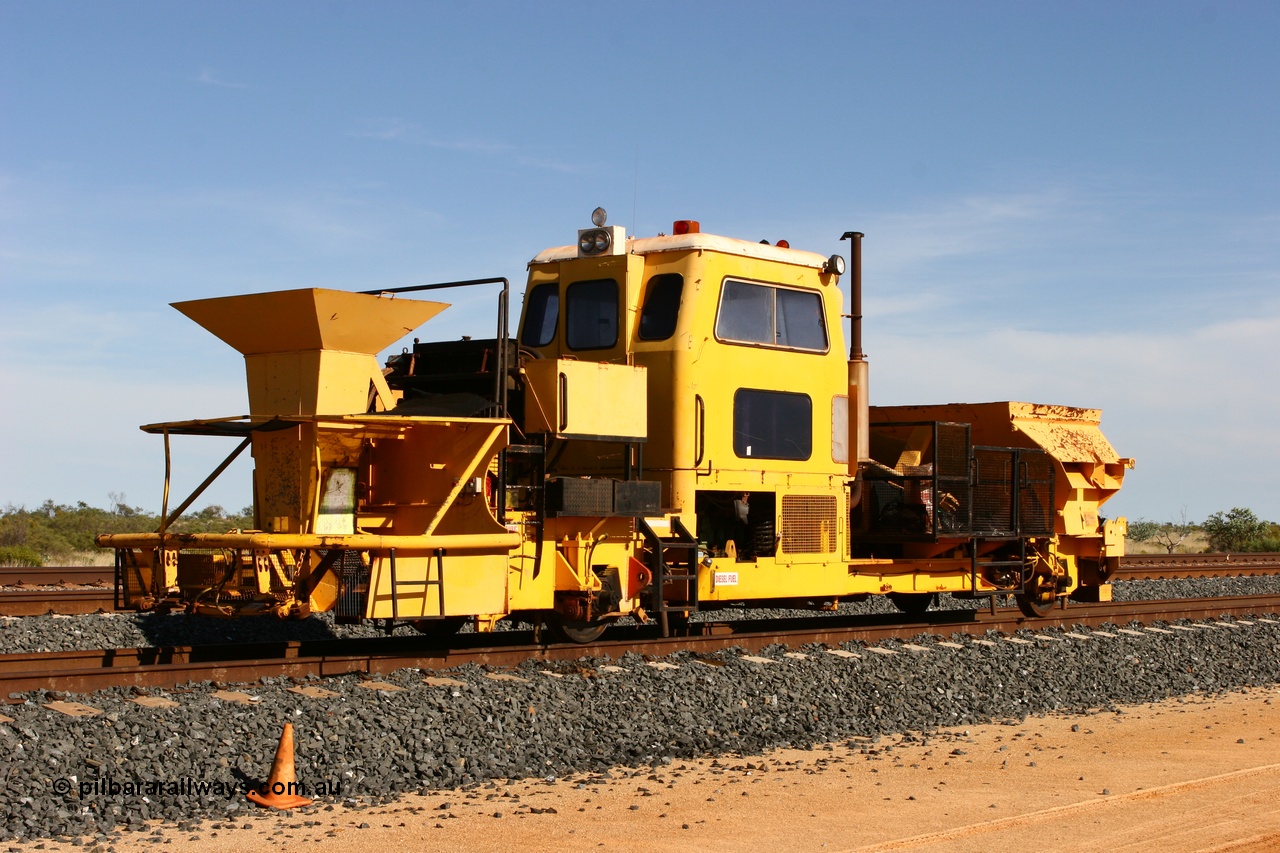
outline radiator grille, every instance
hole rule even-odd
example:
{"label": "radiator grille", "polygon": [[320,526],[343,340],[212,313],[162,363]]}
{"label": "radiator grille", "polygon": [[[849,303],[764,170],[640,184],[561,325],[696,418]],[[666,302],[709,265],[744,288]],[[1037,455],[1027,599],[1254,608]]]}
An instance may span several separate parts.
{"label": "radiator grille", "polygon": [[837,504],[835,495],[815,496],[783,496],[782,501],[782,550],[787,553],[797,554],[806,553],[830,553],[836,550],[836,532]]}

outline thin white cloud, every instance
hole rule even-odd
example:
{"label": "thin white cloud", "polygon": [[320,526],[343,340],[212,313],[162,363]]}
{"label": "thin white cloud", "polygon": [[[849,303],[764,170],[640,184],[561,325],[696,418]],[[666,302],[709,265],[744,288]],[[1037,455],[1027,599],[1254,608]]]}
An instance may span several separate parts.
{"label": "thin white cloud", "polygon": [[599,171],[600,163],[579,163],[518,152],[514,145],[472,138],[445,138],[431,131],[419,123],[399,118],[365,119],[354,129],[347,132],[350,137],[378,140],[466,153],[498,154],[511,155],[516,165],[566,174],[580,174]]}
{"label": "thin white cloud", "polygon": [[1040,191],[1000,195],[980,195],[940,201],[923,209],[885,213],[876,217],[876,230],[882,236],[876,244],[877,262],[892,267],[913,267],[936,261],[979,255],[997,255],[1011,248],[1025,248],[1028,240],[1050,222],[1061,223],[1077,213],[1081,203],[1074,193],[1063,187],[1050,187]]}
{"label": "thin white cloud", "polygon": [[[368,276],[373,287],[388,273],[377,264],[378,258],[403,259],[422,251],[423,237],[441,229],[446,217],[431,209],[405,201],[375,202],[379,191],[362,186],[233,188],[86,187],[28,179],[0,186],[0,209],[12,213],[0,233],[0,287],[14,286],[20,302],[47,286],[82,288],[81,296],[100,290],[105,301],[110,287],[126,298],[140,288],[157,286],[180,297],[176,290],[214,279],[219,289],[280,286],[282,269],[304,284],[319,285]],[[334,267],[334,259],[352,260],[358,271]]]}
{"label": "thin white cloud", "polygon": [[1185,332],[1212,322],[1228,322],[1244,310],[1266,312],[1280,305],[1280,217],[1271,211],[1212,217],[1188,211],[1189,201],[1150,189],[1083,179],[1074,182],[1058,181],[1039,190],[938,200],[913,209],[860,214],[869,234],[864,247],[867,314],[888,321],[877,329],[897,332],[904,321],[935,330],[960,325],[980,328],[994,321],[1042,329],[1118,330],[1170,324]]}
{"label": "thin white cloud", "polygon": [[568,174],[587,174],[599,171],[602,167],[600,163],[574,163],[531,156],[523,155],[516,158],[517,165],[527,166],[541,170],[552,171]]}
{"label": "thin white cloud", "polygon": [[511,151],[513,147],[507,144],[473,139],[445,139],[436,135],[418,123],[398,118],[372,119],[359,122],[360,126],[347,132],[347,136],[396,142],[464,152],[497,153]]}
{"label": "thin white cloud", "polygon": [[248,84],[233,82],[225,80],[219,77],[213,69],[209,67],[202,67],[193,81],[200,84],[225,88],[242,89],[250,88]]}

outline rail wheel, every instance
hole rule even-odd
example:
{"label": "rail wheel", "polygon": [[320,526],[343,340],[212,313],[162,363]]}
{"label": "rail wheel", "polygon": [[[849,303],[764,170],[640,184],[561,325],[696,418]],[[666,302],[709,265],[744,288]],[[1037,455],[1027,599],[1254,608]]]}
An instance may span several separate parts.
{"label": "rail wheel", "polygon": [[457,633],[468,622],[467,617],[446,617],[442,619],[427,619],[411,621],[410,625],[419,633],[425,636],[440,639],[444,639]]}
{"label": "rail wheel", "polygon": [[613,621],[612,619],[600,619],[591,621],[573,620],[557,614],[549,619],[549,626],[556,635],[568,642],[579,644],[588,644],[598,639]]}
{"label": "rail wheel", "polygon": [[1026,581],[1023,592],[1015,593],[1015,600],[1020,611],[1029,618],[1043,618],[1048,616],[1057,602],[1057,577],[1042,556],[1036,563],[1030,578]]}
{"label": "rail wheel", "polygon": [[1015,593],[1015,600],[1020,611],[1029,618],[1043,618],[1049,615],[1057,601],[1057,592],[1053,575],[1047,572],[1037,572],[1027,583],[1025,592]]}
{"label": "rail wheel", "polygon": [[1043,618],[1049,615],[1056,603],[1056,597],[1045,598],[1037,593],[1026,594],[1018,592],[1015,596],[1015,600],[1020,611],[1029,618]]}
{"label": "rail wheel", "polygon": [[936,599],[936,593],[903,593],[893,592],[886,595],[889,599],[900,612],[915,617],[921,617],[933,605]]}

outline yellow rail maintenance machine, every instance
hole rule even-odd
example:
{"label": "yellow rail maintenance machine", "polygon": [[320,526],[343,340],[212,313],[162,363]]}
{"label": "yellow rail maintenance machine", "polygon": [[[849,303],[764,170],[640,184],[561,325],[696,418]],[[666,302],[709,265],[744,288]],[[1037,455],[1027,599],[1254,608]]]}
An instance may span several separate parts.
{"label": "yellow rail maintenance machine", "polygon": [[[904,612],[923,612],[941,591],[959,597],[1014,596],[1025,614],[1042,616],[1063,599],[1107,600],[1110,576],[1123,552],[1124,519],[1103,520],[1098,509],[1119,487],[1132,460],[1119,457],[1100,431],[1098,410],[1010,402],[885,408],[868,405],[868,364],[861,347],[861,233],[849,232],[853,340],[846,358],[841,319],[844,258],[702,233],[696,221],[677,221],[670,235],[630,239],[598,209],[576,244],[542,251],[530,263],[518,336],[509,338],[507,280],[483,279],[367,293],[306,289],[190,301],[174,307],[245,355],[249,415],[144,426],[165,438],[165,519],[157,533],[99,535],[98,544],[116,550],[117,606],[232,616],[300,616],[333,609],[340,621],[378,620],[445,634],[469,622],[484,632],[506,617],[550,625],[570,641],[589,642],[620,616],[657,621],[665,634],[682,629],[691,613],[731,606],[833,607],[840,601],[886,593]],[[418,342],[380,366],[376,354],[448,307],[405,294],[500,284],[495,339]],[[179,535],[166,528],[245,447],[253,448],[255,530]],[[218,435],[241,439],[238,449],[181,505],[169,512],[170,435]]]}

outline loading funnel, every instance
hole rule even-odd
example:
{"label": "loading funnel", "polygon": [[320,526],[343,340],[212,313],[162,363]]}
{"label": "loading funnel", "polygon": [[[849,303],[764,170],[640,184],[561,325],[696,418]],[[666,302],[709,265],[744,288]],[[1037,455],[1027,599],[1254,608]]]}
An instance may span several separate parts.
{"label": "loading funnel", "polygon": [[378,352],[426,322],[449,305],[442,303],[325,289],[311,288],[179,302],[172,306],[245,355],[251,416],[265,416],[363,413],[372,409],[388,409],[395,406],[376,358]]}

